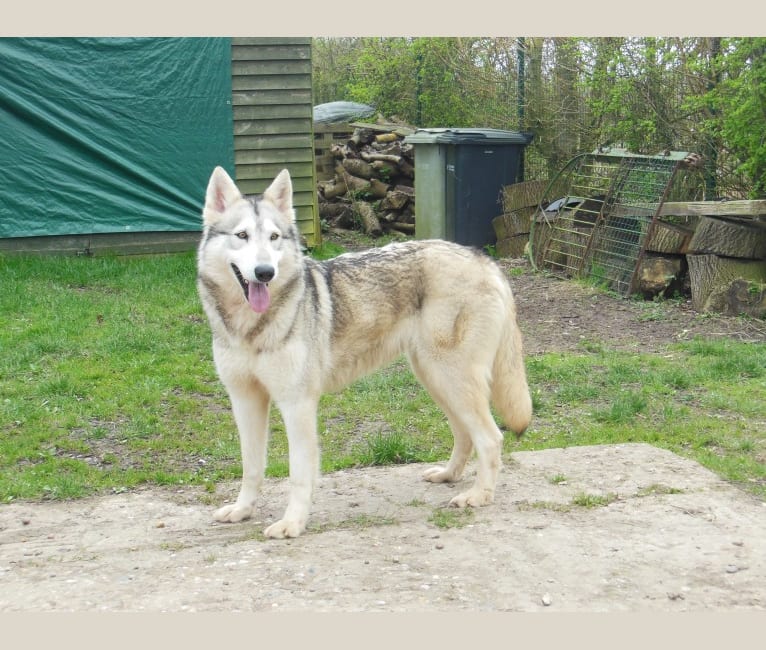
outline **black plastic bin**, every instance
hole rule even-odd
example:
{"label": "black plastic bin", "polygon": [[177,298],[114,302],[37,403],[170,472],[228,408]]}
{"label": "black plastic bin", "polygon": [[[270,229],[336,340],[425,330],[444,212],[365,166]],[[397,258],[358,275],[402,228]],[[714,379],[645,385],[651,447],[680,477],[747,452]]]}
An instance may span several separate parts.
{"label": "black plastic bin", "polygon": [[438,238],[478,247],[496,243],[491,220],[502,213],[501,197],[502,187],[522,181],[523,157],[524,148],[532,141],[532,134],[494,129],[468,128],[430,128],[417,130],[404,141],[415,146],[416,239]]}

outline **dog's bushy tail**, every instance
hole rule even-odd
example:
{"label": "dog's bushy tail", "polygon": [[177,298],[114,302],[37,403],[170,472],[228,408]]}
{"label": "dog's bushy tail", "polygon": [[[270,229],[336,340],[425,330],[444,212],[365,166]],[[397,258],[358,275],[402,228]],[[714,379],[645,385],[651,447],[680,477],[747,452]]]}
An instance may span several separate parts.
{"label": "dog's bushy tail", "polygon": [[532,416],[532,402],[528,386],[523,356],[521,334],[517,325],[515,305],[512,298],[508,303],[499,345],[493,366],[491,397],[493,405],[504,422],[519,438],[529,426]]}

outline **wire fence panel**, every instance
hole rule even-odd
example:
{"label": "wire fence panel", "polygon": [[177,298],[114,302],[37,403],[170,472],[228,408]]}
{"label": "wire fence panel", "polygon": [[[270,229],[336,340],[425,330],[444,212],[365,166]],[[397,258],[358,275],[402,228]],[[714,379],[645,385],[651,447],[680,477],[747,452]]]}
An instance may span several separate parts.
{"label": "wire fence panel", "polygon": [[535,220],[533,236],[533,254],[537,265],[567,277],[587,278],[624,296],[629,295],[634,289],[635,277],[644,252],[646,242],[684,153],[672,152],[666,157],[639,156],[626,153],[603,154],[596,152],[575,157],[550,184],[545,193],[546,198],[559,197],[547,204]]}

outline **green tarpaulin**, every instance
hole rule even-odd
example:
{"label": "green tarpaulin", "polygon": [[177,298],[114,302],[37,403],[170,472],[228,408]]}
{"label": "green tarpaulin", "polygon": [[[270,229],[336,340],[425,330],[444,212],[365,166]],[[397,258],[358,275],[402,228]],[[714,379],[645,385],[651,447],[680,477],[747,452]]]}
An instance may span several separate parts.
{"label": "green tarpaulin", "polygon": [[231,89],[231,44],[228,38],[0,38],[0,238],[46,235],[198,230],[205,188],[214,165],[222,165],[233,174],[234,166]]}

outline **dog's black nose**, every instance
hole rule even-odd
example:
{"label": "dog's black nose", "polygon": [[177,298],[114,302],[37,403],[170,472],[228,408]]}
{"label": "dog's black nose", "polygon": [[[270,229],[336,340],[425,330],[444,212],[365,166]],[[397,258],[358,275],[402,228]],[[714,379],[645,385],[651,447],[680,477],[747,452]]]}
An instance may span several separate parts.
{"label": "dog's black nose", "polygon": [[275,274],[274,268],[270,265],[266,264],[262,264],[255,267],[254,272],[256,280],[263,283],[266,283],[272,280]]}

